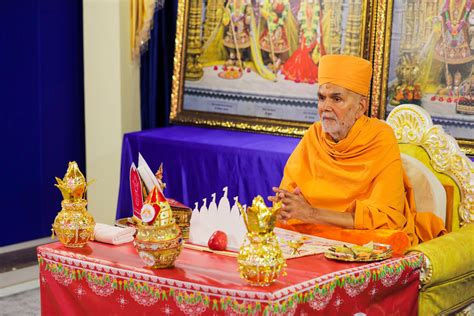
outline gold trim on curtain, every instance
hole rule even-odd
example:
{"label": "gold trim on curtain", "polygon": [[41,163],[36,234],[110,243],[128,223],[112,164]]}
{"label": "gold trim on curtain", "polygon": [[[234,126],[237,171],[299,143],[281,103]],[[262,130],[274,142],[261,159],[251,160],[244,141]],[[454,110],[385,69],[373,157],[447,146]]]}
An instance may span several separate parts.
{"label": "gold trim on curtain", "polygon": [[153,22],[153,18],[156,6],[156,0],[130,0],[130,40],[131,54],[132,60],[139,60],[140,53],[146,45],[150,37],[150,31],[152,27]]}

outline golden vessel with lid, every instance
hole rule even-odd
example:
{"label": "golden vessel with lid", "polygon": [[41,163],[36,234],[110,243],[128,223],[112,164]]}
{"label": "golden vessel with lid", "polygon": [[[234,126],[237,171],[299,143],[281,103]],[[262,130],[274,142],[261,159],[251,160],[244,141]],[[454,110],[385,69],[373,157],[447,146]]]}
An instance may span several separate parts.
{"label": "golden vessel with lid", "polygon": [[137,234],[133,243],[140,257],[149,268],[165,268],[172,267],[176,259],[181,252],[183,240],[180,228],[176,223],[172,213],[171,207],[160,190],[156,187],[153,188],[144,204],[141,211],[141,221],[138,221],[137,230]]}
{"label": "golden vessel with lid", "polygon": [[67,171],[63,179],[56,178],[57,184],[54,185],[59,188],[64,199],[61,203],[62,209],[56,217],[52,226],[52,236],[56,235],[61,243],[67,247],[75,248],[82,247],[93,237],[95,224],[94,218],[88,213],[86,208],[87,202],[84,198],[88,184],[84,176],[81,172],[76,162],[70,162]]}
{"label": "golden vessel with lid", "polygon": [[267,286],[274,282],[280,275],[286,264],[276,236],[273,231],[275,226],[276,214],[281,207],[281,203],[275,203],[272,208],[268,208],[260,195],[254,198],[251,206],[244,210],[240,204],[237,204],[244,219],[248,232],[243,244],[240,248],[237,260],[238,260],[240,276],[252,285],[261,286]]}

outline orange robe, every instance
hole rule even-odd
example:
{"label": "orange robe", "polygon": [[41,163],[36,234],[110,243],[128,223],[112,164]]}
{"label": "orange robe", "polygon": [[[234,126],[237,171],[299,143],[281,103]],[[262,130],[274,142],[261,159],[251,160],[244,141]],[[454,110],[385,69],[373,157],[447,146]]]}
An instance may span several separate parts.
{"label": "orange robe", "polygon": [[284,224],[279,222],[280,227],[295,230],[303,233],[360,244],[373,241],[391,244],[396,252],[400,252],[410,246],[437,236],[446,231],[440,218],[424,213],[422,221],[417,221],[412,188],[404,174],[398,145],[390,126],[378,119],[361,116],[344,139],[336,143],[322,129],[320,122],[313,123],[288,160],[280,187],[291,192],[298,186],[304,197],[313,207],[342,212],[354,212],[354,229],[344,229],[337,227],[303,223],[297,220],[291,220]]}

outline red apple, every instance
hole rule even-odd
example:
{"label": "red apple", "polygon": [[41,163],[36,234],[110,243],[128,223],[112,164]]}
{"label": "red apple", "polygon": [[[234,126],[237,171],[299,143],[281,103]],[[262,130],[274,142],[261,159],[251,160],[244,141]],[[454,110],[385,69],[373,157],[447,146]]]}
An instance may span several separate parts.
{"label": "red apple", "polygon": [[208,243],[208,247],[213,250],[219,251],[223,251],[226,250],[227,244],[227,237],[226,233],[218,230],[213,233],[209,239]]}

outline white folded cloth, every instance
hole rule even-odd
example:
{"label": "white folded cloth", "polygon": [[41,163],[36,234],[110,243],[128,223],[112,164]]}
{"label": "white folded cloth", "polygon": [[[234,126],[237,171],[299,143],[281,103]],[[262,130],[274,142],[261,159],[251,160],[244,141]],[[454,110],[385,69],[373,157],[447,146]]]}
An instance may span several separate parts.
{"label": "white folded cloth", "polygon": [[125,243],[133,241],[134,236],[135,232],[135,228],[129,227],[125,228],[117,227],[101,223],[96,223],[94,231],[94,239],[97,241],[116,245]]}

